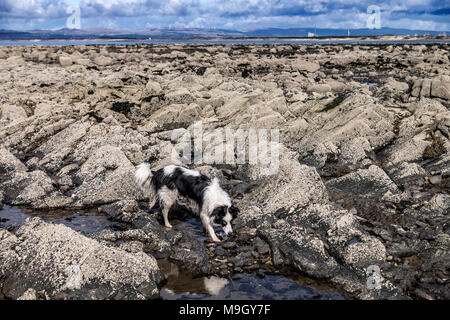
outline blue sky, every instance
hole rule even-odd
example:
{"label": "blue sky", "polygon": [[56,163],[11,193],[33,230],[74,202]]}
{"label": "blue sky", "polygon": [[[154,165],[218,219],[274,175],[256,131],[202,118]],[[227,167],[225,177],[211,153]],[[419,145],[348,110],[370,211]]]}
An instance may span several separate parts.
{"label": "blue sky", "polygon": [[367,18],[367,6],[376,5],[381,9],[380,21],[381,27],[386,27],[443,31],[450,31],[450,0],[408,0],[388,1],[342,0],[333,1],[321,0],[314,1],[306,0],[185,0],[32,0],[0,0],[0,29],[28,30],[35,29],[57,29],[66,27],[66,21],[71,14],[66,12],[70,5],[80,7],[81,28],[94,28],[94,27],[131,30],[148,28],[169,27],[181,28],[186,27],[219,28],[242,30],[271,27],[285,28],[304,27],[331,28],[365,28]]}

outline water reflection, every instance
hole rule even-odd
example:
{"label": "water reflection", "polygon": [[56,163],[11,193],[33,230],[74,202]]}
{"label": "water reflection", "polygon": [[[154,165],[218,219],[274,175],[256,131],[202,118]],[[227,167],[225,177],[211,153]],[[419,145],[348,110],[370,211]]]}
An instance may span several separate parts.
{"label": "water reflection", "polygon": [[162,288],[161,293],[162,298],[170,300],[179,299],[199,299],[212,300],[216,299],[239,300],[310,300],[314,299],[329,300],[340,300],[344,298],[338,293],[326,291],[303,285],[284,276],[280,275],[266,275],[263,279],[254,274],[240,274],[232,279],[226,279],[213,276],[207,277],[195,278],[193,273],[186,271],[180,271],[176,265],[167,260],[158,260],[159,267],[165,275],[167,280],[166,285]]}

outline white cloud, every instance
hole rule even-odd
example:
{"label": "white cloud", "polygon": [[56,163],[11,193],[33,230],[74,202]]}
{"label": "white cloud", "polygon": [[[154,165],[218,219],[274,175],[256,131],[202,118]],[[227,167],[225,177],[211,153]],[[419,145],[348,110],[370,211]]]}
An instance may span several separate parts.
{"label": "white cloud", "polygon": [[233,0],[226,1],[219,0],[0,0],[0,28],[6,28],[24,23],[22,29],[38,25],[42,26],[55,24],[52,20],[68,18],[65,10],[69,4],[80,4],[82,19],[86,19],[95,23],[95,19],[102,20],[106,18],[118,28],[126,28],[130,25],[143,28],[152,20],[152,25],[167,26],[191,26],[237,28],[239,29],[265,27],[309,27],[314,26],[326,28],[359,28],[365,26],[365,14],[367,6],[374,4],[380,6],[382,13],[381,19],[382,27],[411,28],[416,28],[436,30],[450,30],[449,16],[436,16],[428,13],[444,7],[445,2],[440,3],[434,0],[385,0],[381,1],[365,0]]}

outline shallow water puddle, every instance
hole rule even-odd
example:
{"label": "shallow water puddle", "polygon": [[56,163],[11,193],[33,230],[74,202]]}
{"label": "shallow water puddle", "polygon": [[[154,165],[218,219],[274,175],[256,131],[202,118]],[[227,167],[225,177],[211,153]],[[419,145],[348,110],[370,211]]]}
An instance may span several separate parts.
{"label": "shallow water puddle", "polygon": [[104,216],[95,212],[66,212],[61,210],[43,213],[44,212],[33,212],[4,205],[3,209],[0,212],[0,228],[17,227],[23,224],[28,217],[37,216],[47,222],[52,222],[65,225],[76,231],[86,234],[97,232],[103,230],[112,230],[120,227],[120,224],[109,220]]}
{"label": "shallow water puddle", "polygon": [[[311,300],[315,299],[324,300],[337,300],[345,298],[330,287],[322,286],[310,279],[298,276],[289,277],[278,274],[274,275],[270,274],[266,274],[262,277],[255,273],[241,273],[233,275],[231,279],[222,278],[217,276],[203,277],[197,277],[191,272],[184,270],[180,270],[177,265],[166,259],[157,260],[159,266],[168,281],[161,290],[160,294],[163,299],[171,300],[180,299],[198,299],[203,300],[225,299],[240,300]],[[189,218],[182,221],[176,219],[170,220],[175,229],[179,231],[186,231],[194,235],[196,239],[202,242],[209,241],[208,237],[204,231],[201,221],[195,218]],[[220,228],[215,228],[216,234],[222,236]]]}
{"label": "shallow water puddle", "polygon": [[340,294],[333,292],[332,293],[322,290],[303,285],[282,275],[266,275],[263,279],[254,274],[237,274],[231,279],[226,279],[214,276],[208,277],[195,278],[189,271],[180,271],[175,264],[163,259],[158,261],[161,270],[164,274],[167,280],[166,285],[162,288],[160,293],[162,298],[167,300],[184,299],[197,299],[212,300],[216,299],[247,300],[311,300],[315,299],[324,300],[339,300],[344,299]]}

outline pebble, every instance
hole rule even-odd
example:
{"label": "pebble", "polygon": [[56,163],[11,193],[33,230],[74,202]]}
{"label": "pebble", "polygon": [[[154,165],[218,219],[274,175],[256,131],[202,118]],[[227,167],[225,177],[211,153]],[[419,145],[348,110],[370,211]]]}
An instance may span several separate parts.
{"label": "pebble", "polygon": [[[220,246],[219,246],[215,248],[215,251],[216,255],[221,256],[228,256],[228,252]],[[214,251],[214,248],[213,249]]]}
{"label": "pebble", "polygon": [[434,176],[433,176],[429,178],[430,183],[434,185],[438,185],[441,184],[442,180],[442,176],[438,175]]}
{"label": "pebble", "polygon": [[222,244],[222,247],[226,249],[231,249],[236,247],[237,246],[236,242],[232,241],[228,242],[226,242]]}
{"label": "pebble", "polygon": [[232,280],[239,280],[243,278],[244,274],[240,272],[241,273],[236,273],[232,276]]}
{"label": "pebble", "polygon": [[62,192],[66,192],[71,189],[70,188],[70,187],[66,185],[64,185],[60,187],[60,189]]}
{"label": "pebble", "polygon": [[248,266],[244,266],[243,268],[248,271],[254,271],[260,268],[259,267],[257,264],[255,264]]}

